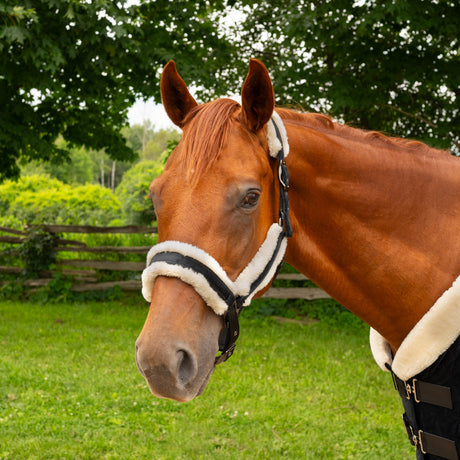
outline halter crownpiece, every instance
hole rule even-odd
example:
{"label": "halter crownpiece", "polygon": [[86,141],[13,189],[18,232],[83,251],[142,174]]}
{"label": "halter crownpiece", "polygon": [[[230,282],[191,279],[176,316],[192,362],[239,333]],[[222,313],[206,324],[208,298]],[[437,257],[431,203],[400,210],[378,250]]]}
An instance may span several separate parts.
{"label": "halter crownpiece", "polygon": [[279,152],[283,151],[283,156],[284,160],[289,154],[289,146],[288,142],[287,133],[281,118],[277,112],[273,112],[272,116],[267,125],[267,138],[269,149],[269,153],[271,157],[276,158],[278,157]]}
{"label": "halter crownpiece", "polygon": [[278,175],[280,195],[279,206],[279,223],[273,223],[267,232],[266,238],[253,258],[240,274],[235,281],[230,280],[224,269],[210,254],[199,248],[189,244],[177,241],[165,241],[152,247],[147,256],[147,266],[142,275],[142,292],[145,299],[150,302],[155,279],[159,276],[175,277],[192,286],[210,308],[218,315],[224,315],[224,327],[219,338],[219,350],[223,352],[216,360],[217,365],[232,355],[239,332],[238,316],[244,306],[249,305],[255,294],[267,286],[276,275],[283,262],[287,244],[287,237],[292,236],[292,230],[289,219],[289,209],[288,196],[289,178],[285,160],[289,152],[286,130],[279,116],[275,111],[267,126],[267,137],[270,156],[278,159]]}

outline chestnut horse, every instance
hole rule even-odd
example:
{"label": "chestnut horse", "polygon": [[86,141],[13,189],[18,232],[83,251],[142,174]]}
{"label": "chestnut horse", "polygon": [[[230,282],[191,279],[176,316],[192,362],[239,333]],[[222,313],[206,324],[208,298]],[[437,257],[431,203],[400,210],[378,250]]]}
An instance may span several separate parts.
{"label": "chestnut horse", "polygon": [[[397,354],[405,339],[460,274],[460,160],[445,151],[436,150],[418,142],[386,137],[376,132],[366,132],[333,122],[325,115],[301,113],[284,109],[276,109],[287,133],[290,153],[285,161],[290,175],[289,202],[293,236],[288,239],[285,260],[372,327],[377,337],[392,354]],[[251,59],[247,77],[242,88],[242,103],[223,98],[200,106],[195,102],[172,61],[167,64],[161,77],[161,90],[164,107],[171,120],[184,131],[182,139],[171,155],[161,176],[152,182],[150,192],[157,217],[159,242],[174,241],[198,248],[217,262],[231,281],[235,281],[262,246],[273,223],[278,221],[279,198],[278,163],[268,154],[267,125],[274,113],[274,94],[268,72],[261,62]],[[154,395],[186,402],[202,393],[214,368],[223,318],[187,281],[166,272],[157,276],[146,297],[152,301],[144,327],[136,343],[136,357],[139,368]],[[442,352],[454,342],[460,330],[460,304],[456,304],[455,319],[444,318],[445,323],[455,322]],[[261,296],[268,284],[255,295]]]}

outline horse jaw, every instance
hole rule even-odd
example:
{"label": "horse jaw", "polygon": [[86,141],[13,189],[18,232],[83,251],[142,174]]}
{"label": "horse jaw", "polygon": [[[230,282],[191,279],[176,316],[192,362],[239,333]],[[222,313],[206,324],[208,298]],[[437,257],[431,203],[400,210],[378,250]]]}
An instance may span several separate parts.
{"label": "horse jaw", "polygon": [[223,325],[222,318],[214,313],[203,301],[192,287],[175,278],[160,277],[155,280],[150,309],[145,324],[136,342],[136,361],[139,370],[146,380],[153,395],[182,402],[190,401],[203,392],[214,369],[215,357],[218,351],[218,337]]}

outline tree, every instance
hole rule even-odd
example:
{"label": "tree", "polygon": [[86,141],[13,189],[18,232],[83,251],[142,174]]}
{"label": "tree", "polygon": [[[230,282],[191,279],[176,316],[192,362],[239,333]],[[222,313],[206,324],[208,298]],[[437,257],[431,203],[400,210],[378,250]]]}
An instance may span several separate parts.
{"label": "tree", "polygon": [[121,182],[115,190],[115,194],[121,202],[123,213],[124,222],[128,224],[151,225],[154,220],[154,211],[151,199],[148,194],[149,186],[153,179],[161,174],[164,165],[150,160],[142,160],[126,172]]}
{"label": "tree", "polygon": [[154,124],[149,120],[144,120],[143,125],[137,124],[123,128],[122,133],[126,137],[128,145],[138,154],[141,159],[145,159],[158,160],[163,152],[168,148],[168,143],[172,141],[180,141],[180,134],[178,130],[174,128],[162,129],[157,130]]}
{"label": "tree", "polygon": [[0,5],[0,178],[18,176],[17,159],[60,161],[69,153],[53,142],[60,133],[71,146],[84,146],[98,150],[104,149],[113,160],[129,160],[135,158],[133,150],[127,146],[119,130],[126,124],[127,110],[137,97],[154,97],[159,101],[159,71],[168,60],[174,58],[188,79],[216,91],[223,90],[218,76],[224,67],[228,66],[230,49],[225,38],[218,33],[218,25],[213,20],[214,9],[223,6],[221,1],[164,0],[142,1],[134,5],[125,0],[113,2],[105,0],[4,0]]}
{"label": "tree", "polygon": [[93,182],[95,165],[91,157],[91,152],[82,147],[73,147],[69,149],[63,139],[59,138],[56,142],[58,147],[69,150],[69,162],[50,163],[50,162],[33,161],[20,166],[22,176],[27,175],[27,176],[39,174],[55,178],[67,184],[85,184]]}
{"label": "tree", "polygon": [[237,0],[232,2],[234,8],[245,12],[243,20],[233,31],[240,53],[247,57],[259,57],[268,67],[273,77],[278,102],[329,113],[342,120],[366,129],[381,130],[407,137],[415,138],[460,152],[460,56],[459,52],[460,22],[460,4],[453,0],[354,0],[319,0],[311,2],[304,0]]}

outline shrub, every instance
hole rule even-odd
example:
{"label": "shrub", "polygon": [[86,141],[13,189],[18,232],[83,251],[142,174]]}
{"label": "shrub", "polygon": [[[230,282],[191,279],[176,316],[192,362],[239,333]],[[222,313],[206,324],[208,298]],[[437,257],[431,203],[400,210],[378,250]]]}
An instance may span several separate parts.
{"label": "shrub", "polygon": [[13,216],[9,215],[4,215],[0,216],[0,227],[4,227],[21,231],[24,229],[24,223],[19,219]]}
{"label": "shrub", "polygon": [[2,212],[10,215],[17,219],[30,224],[54,224],[107,225],[121,214],[121,207],[119,201],[108,189],[95,185],[78,186],[74,187],[64,184],[56,179],[40,176],[26,176],[16,182],[6,181],[0,188],[0,208]]}
{"label": "shrub", "polygon": [[58,179],[53,179],[46,175],[33,175],[31,176],[21,177],[18,181],[7,180],[0,184],[0,212],[3,216],[9,213],[9,209],[11,205],[22,192],[35,192],[42,190],[59,188],[62,184]]}
{"label": "shrub", "polygon": [[56,255],[55,250],[57,235],[46,232],[37,227],[33,227],[29,229],[23,242],[18,248],[18,253],[20,257],[25,263],[23,274],[28,278],[34,278],[39,277],[39,272],[50,269],[52,265],[56,262]]}
{"label": "shrub", "polygon": [[154,212],[152,203],[148,195],[148,191],[151,181],[156,177],[160,175],[163,169],[163,165],[157,162],[150,160],[142,160],[125,173],[121,182],[115,191],[115,194],[120,200],[123,212],[123,218],[127,224],[151,225],[154,219]]}

